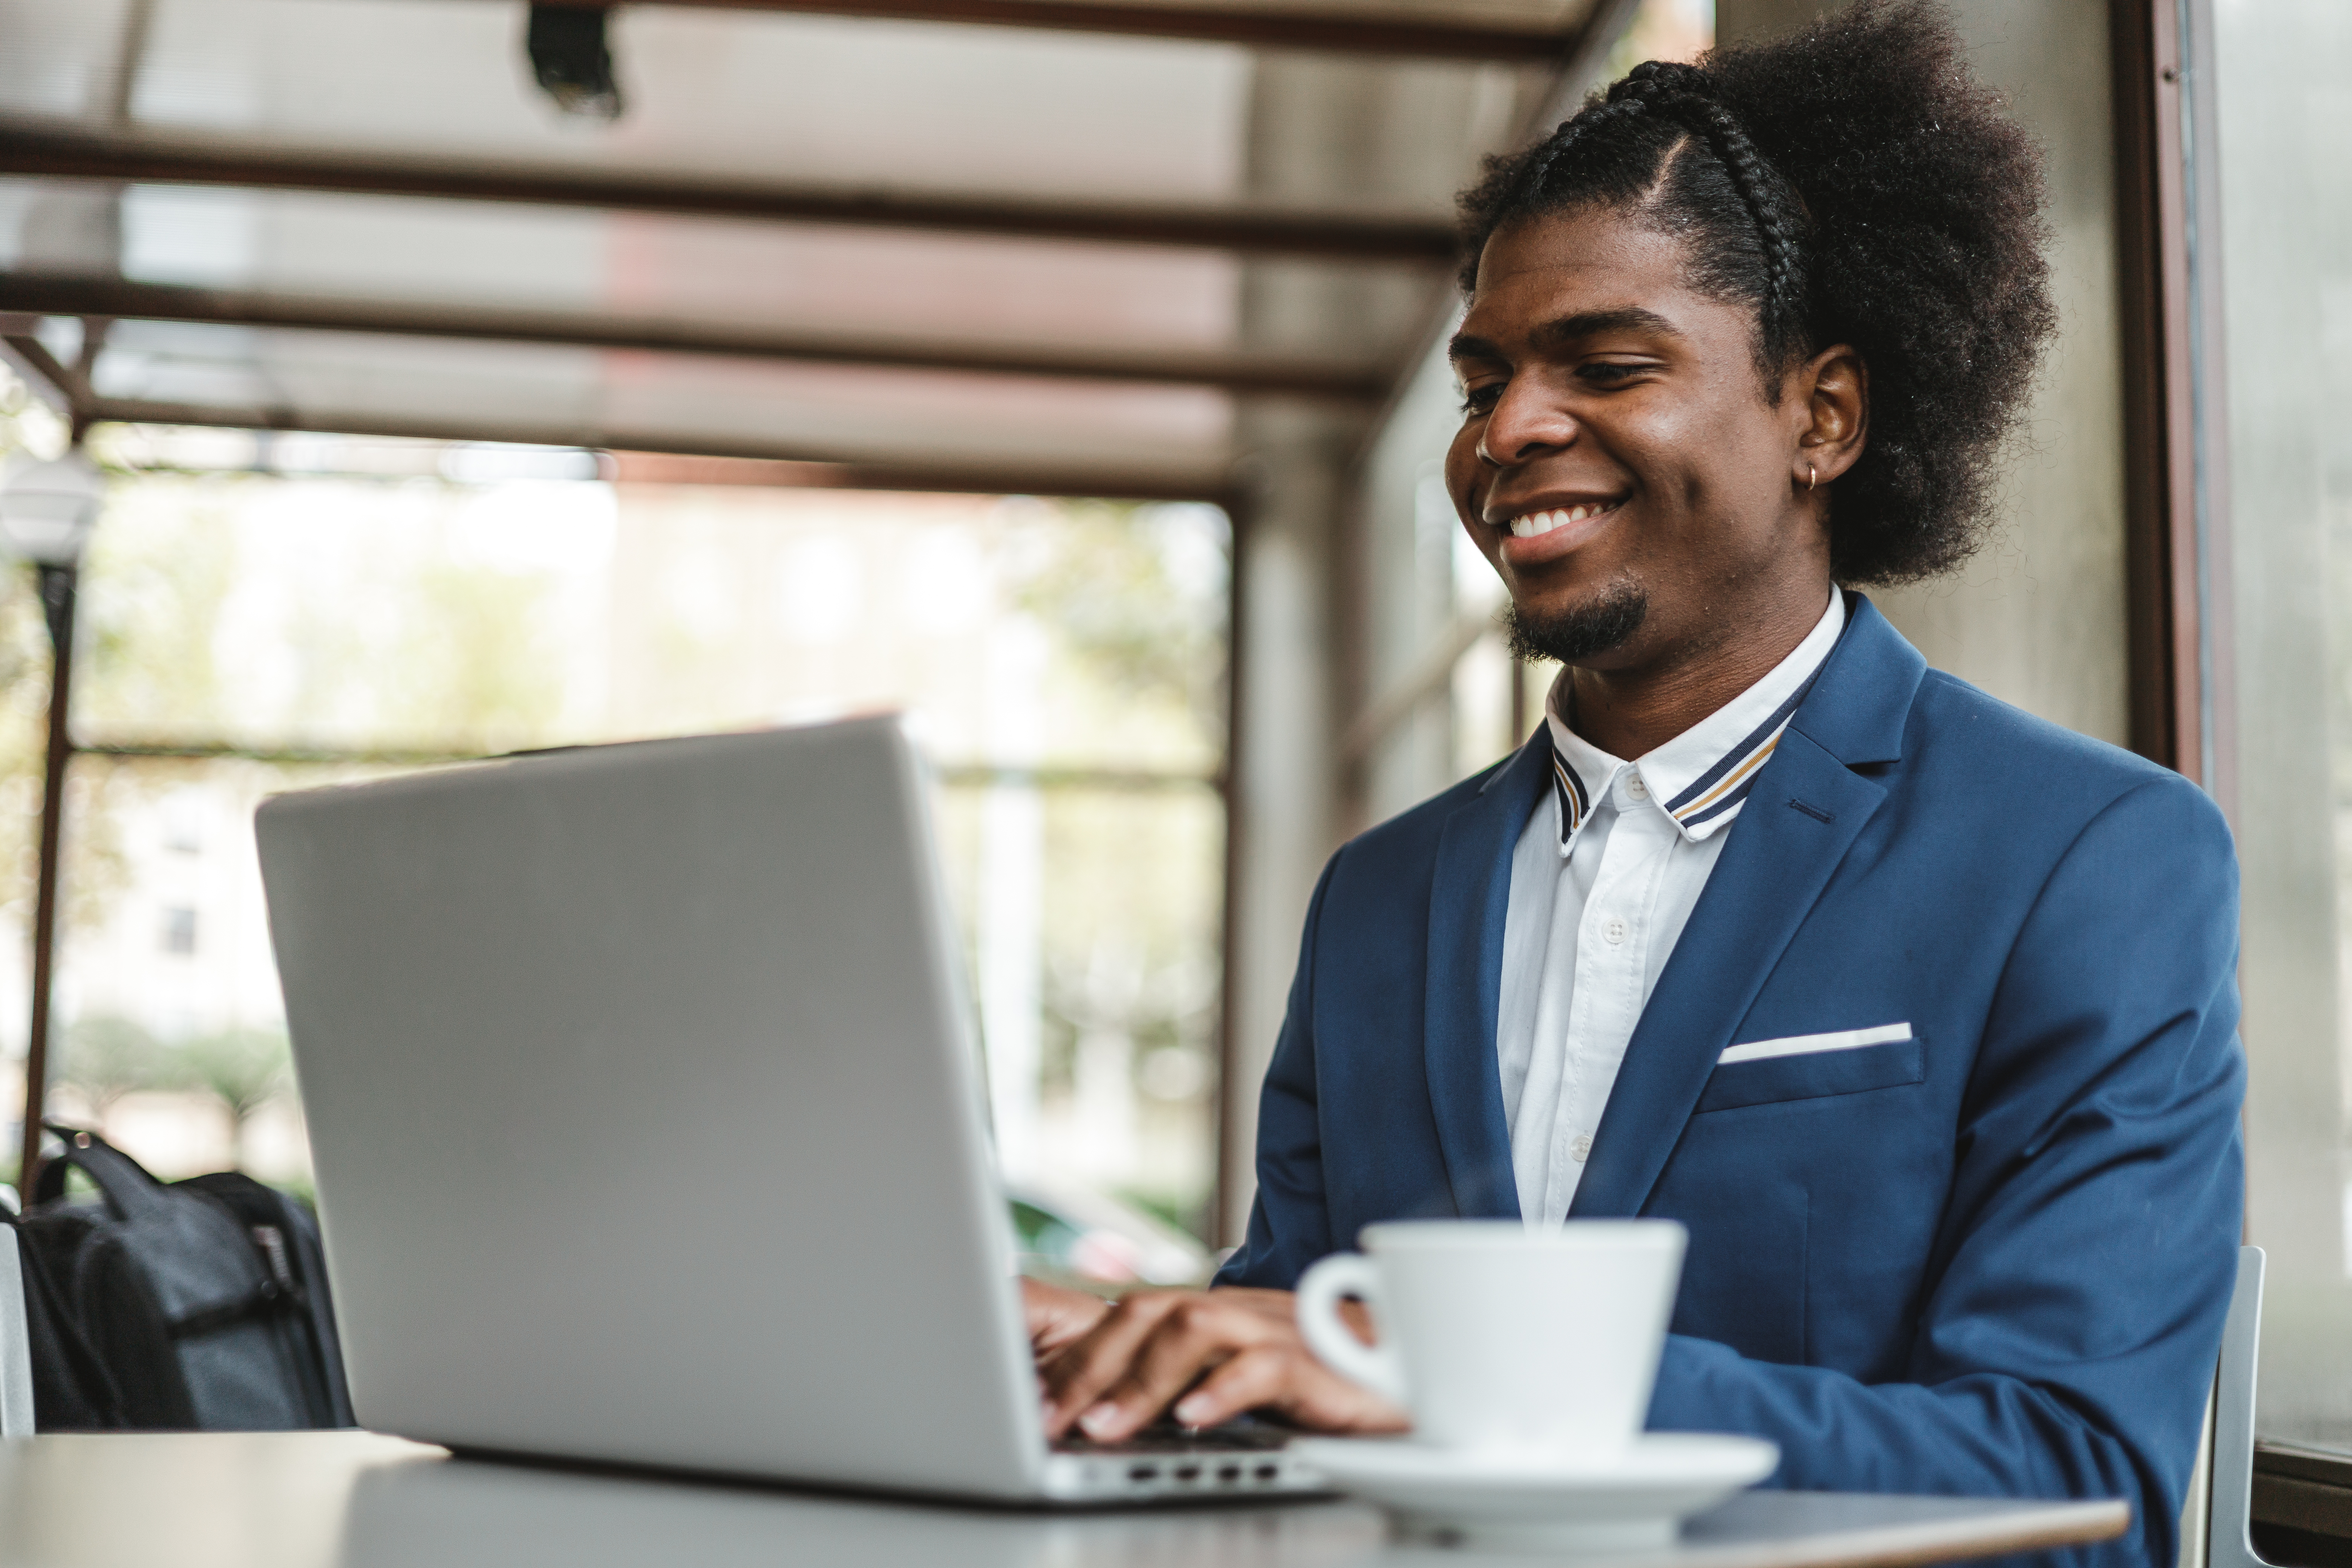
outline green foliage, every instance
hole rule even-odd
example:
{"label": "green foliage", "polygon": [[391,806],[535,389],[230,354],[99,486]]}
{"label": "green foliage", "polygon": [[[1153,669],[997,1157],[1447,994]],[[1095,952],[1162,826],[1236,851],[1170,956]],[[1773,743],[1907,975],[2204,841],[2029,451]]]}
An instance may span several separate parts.
{"label": "green foliage", "polygon": [[1015,602],[1046,626],[1086,670],[1127,700],[1164,705],[1187,721],[1206,745],[1222,751],[1227,558],[1196,561],[1202,531],[1189,510],[1102,502],[1070,502],[1060,508],[1051,557],[1022,583]]}
{"label": "green foliage", "polygon": [[[210,735],[220,731],[226,715],[216,657],[216,639],[239,569],[235,531],[228,524],[235,493],[255,482],[241,479],[228,487],[208,486],[191,496],[184,525],[169,531],[110,515],[93,538],[80,611],[76,710],[78,721],[147,736]],[[142,482],[116,478],[114,489]]]}
{"label": "green foliage", "polygon": [[549,646],[550,589],[545,574],[452,553],[447,530],[464,492],[430,482],[373,486],[247,474],[189,474],[118,470],[85,575],[76,721],[94,736],[146,740],[186,739],[330,749],[346,745],[492,751],[542,742],[562,705],[563,650]]}
{"label": "green foliage", "polygon": [[292,1089],[289,1046],[285,1033],[278,1029],[233,1028],[198,1037],[173,1050],[181,1086],[207,1093],[218,1100],[238,1123],[269,1100]]}
{"label": "green foliage", "polygon": [[123,1095],[173,1086],[175,1071],[168,1052],[142,1026],[129,1018],[100,1015],[79,1018],[66,1032],[57,1079],[79,1089],[100,1117]]}
{"label": "green foliage", "polygon": [[407,586],[407,624],[418,629],[397,665],[398,694],[386,716],[394,731],[431,737],[431,743],[496,752],[545,742],[562,702],[561,662],[555,650],[543,645],[545,584],[529,574],[435,562],[421,567]]}
{"label": "green foliage", "polygon": [[79,1089],[100,1115],[124,1095],[139,1092],[194,1092],[214,1097],[237,1123],[292,1088],[289,1045],[282,1029],[232,1028],[173,1045],[160,1041],[133,1019],[97,1014],[77,1020],[67,1032],[58,1079]]}
{"label": "green foliage", "polygon": [[0,457],[28,448],[44,457],[53,456],[65,447],[67,434],[64,419],[32,395],[22,382],[5,368],[0,368]]}

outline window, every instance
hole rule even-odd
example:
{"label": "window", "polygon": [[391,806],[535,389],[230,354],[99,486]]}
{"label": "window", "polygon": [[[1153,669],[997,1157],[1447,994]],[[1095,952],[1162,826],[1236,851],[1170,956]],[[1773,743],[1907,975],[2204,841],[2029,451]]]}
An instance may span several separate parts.
{"label": "window", "polygon": [[192,956],[197,952],[197,911],[193,908],[176,906],[165,908],[163,913],[162,948],[164,952],[177,956]]}
{"label": "window", "polygon": [[196,792],[182,791],[167,798],[163,804],[160,815],[161,839],[165,849],[178,855],[201,854],[204,846],[203,799]]}
{"label": "window", "polygon": [[2215,14],[2222,285],[2228,339],[2230,578],[2217,581],[2231,612],[2237,739],[2237,830],[2244,879],[2243,1026],[2252,1076],[2248,1111],[2249,1239],[2269,1250],[2258,1424],[2265,1440],[2352,1451],[2352,1140],[2347,1140],[2347,1089],[2352,1089],[2352,174],[2340,156],[2341,129],[2352,103],[2340,67],[2352,51],[2352,12],[2336,0],[2221,0]]}
{"label": "window", "polygon": [[[86,659],[78,672],[60,993],[71,1008],[58,1079],[92,1106],[122,1092],[120,1040],[150,1037],[164,1052],[283,1029],[249,824],[264,795],[488,752],[738,728],[900,706],[940,771],[940,838],[964,931],[1001,1143],[1013,1175],[1089,1188],[1186,1226],[1203,1224],[1213,1182],[1223,892],[1226,518],[1213,508],[565,479],[449,479],[428,444],[352,442],[319,461],[345,473],[422,464],[381,479],[205,470],[192,437],[120,431],[113,496],[83,575]],[[290,1142],[267,1128],[299,1124],[287,1087],[278,1105],[247,1109],[248,1150]]]}

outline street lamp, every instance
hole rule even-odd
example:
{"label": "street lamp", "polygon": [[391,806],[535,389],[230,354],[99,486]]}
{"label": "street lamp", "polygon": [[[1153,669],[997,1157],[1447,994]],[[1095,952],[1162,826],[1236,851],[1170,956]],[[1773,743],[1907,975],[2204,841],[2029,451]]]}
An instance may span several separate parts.
{"label": "street lamp", "polygon": [[0,472],[0,551],[35,564],[53,653],[34,938],[31,1016],[25,1066],[25,1090],[17,1181],[26,1194],[40,1151],[47,1067],[64,789],[72,747],[68,727],[79,563],[105,499],[103,481],[93,462],[78,447],[46,462],[18,454]]}

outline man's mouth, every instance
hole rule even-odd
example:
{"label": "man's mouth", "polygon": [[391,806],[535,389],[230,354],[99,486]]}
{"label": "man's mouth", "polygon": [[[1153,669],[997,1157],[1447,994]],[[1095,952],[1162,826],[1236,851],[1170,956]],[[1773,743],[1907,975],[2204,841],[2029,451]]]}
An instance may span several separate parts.
{"label": "man's mouth", "polygon": [[1512,519],[1508,524],[1509,531],[1516,537],[1523,539],[1537,537],[1560,528],[1598,517],[1622,506],[1626,498],[1620,497],[1609,500],[1580,504],[1529,513]]}

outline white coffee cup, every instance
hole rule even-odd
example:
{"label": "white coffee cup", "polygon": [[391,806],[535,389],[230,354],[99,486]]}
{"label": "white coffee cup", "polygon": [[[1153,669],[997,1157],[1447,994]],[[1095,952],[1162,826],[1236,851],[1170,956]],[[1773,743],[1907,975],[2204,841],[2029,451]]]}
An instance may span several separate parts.
{"label": "white coffee cup", "polygon": [[[1643,1429],[1679,1279],[1687,1233],[1674,1220],[1576,1220],[1538,1231],[1514,1221],[1408,1221],[1372,1225],[1360,1233],[1366,1254],[1338,1254],[1314,1264],[1297,1282],[1296,1317],[1308,1345],[1331,1368],[1409,1410],[1417,1439],[1437,1447],[1604,1463],[1622,1454]],[[1364,1300],[1379,1340],[1368,1348],[1344,1325],[1339,1307],[1350,1295]]]}

